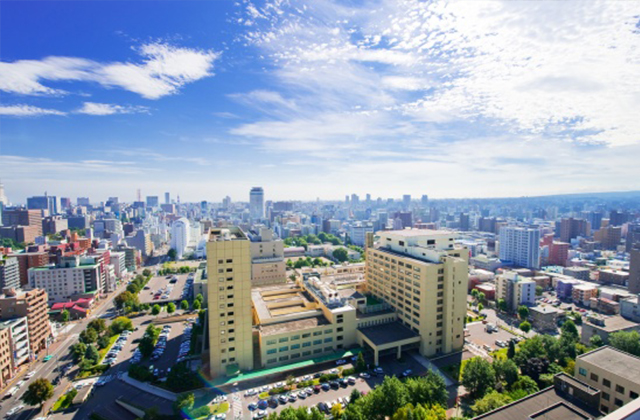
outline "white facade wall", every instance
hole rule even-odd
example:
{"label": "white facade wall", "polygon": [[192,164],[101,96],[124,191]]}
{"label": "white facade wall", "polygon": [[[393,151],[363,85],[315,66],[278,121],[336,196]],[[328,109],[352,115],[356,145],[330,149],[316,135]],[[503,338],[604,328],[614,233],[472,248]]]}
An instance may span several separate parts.
{"label": "white facade wall", "polygon": [[179,260],[183,255],[190,242],[190,236],[191,232],[189,220],[185,218],[181,218],[174,222],[172,226],[171,241],[171,248],[175,249]]}

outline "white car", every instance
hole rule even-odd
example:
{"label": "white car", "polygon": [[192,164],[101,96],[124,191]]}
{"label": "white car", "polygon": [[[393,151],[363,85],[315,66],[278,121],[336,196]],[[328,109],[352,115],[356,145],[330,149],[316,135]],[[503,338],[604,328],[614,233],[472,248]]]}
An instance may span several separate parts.
{"label": "white car", "polygon": [[32,371],[28,373],[25,376],[25,377],[27,380],[33,378],[31,377],[35,376],[36,372],[34,371]]}
{"label": "white car", "polygon": [[14,407],[7,412],[6,417],[7,417],[11,416],[24,408],[24,405],[19,405]]}

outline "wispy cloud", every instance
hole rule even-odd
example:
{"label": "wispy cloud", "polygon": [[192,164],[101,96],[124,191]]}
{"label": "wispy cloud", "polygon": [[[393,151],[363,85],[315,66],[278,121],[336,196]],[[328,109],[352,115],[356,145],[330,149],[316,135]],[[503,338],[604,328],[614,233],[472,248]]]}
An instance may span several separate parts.
{"label": "wispy cloud", "polygon": [[34,106],[26,105],[23,104],[19,105],[12,105],[4,106],[0,105],[0,115],[4,116],[21,117],[31,117],[49,115],[66,115],[66,112],[61,111],[52,109],[46,109]]}
{"label": "wispy cloud", "polygon": [[141,148],[133,148],[131,149],[113,149],[109,152],[120,156],[134,157],[147,159],[156,162],[180,162],[190,164],[194,164],[202,166],[208,166],[212,164],[211,160],[203,157],[179,156],[171,155],[171,156],[153,151],[149,149]]}
{"label": "wispy cloud", "polygon": [[139,63],[121,62],[103,63],[84,58],[51,56],[40,60],[21,60],[13,62],[0,62],[0,90],[11,93],[27,95],[59,95],[67,93],[63,90],[46,85],[45,82],[70,81],[95,82],[107,88],[115,87],[136,93],[147,99],[157,99],[167,95],[176,94],[184,85],[212,75],[213,66],[220,54],[211,50],[200,50],[182,47],[177,47],[161,43],[149,43],[136,48],[142,59]]}
{"label": "wispy cloud", "polygon": [[127,105],[125,106],[112,104],[85,102],[81,108],[75,111],[76,113],[100,116],[119,114],[145,113],[149,113],[149,108],[142,106],[131,106]]}

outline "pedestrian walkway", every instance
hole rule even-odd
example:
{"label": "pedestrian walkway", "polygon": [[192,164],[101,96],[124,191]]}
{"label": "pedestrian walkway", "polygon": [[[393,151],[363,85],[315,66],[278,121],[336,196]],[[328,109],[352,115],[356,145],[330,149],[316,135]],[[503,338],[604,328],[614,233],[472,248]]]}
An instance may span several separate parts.
{"label": "pedestrian walkway", "polygon": [[432,363],[427,359],[418,353],[413,352],[409,354],[417,361],[426,368],[440,375],[444,380],[447,388],[448,387],[455,384],[450,378],[445,375]]}

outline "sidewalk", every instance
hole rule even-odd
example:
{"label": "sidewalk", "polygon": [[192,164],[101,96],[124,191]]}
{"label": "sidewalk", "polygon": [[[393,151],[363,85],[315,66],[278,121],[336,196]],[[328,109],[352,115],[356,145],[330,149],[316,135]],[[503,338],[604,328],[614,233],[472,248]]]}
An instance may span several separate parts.
{"label": "sidewalk", "polygon": [[444,380],[447,387],[451,386],[455,384],[448,376],[443,374],[440,370],[427,359],[421,355],[417,353],[410,353],[411,358],[412,357],[426,368],[440,375]]}
{"label": "sidewalk", "polygon": [[139,381],[129,377],[129,376],[126,372],[121,378],[124,382],[141,390],[165,399],[172,401],[177,401],[177,394],[149,384]]}

